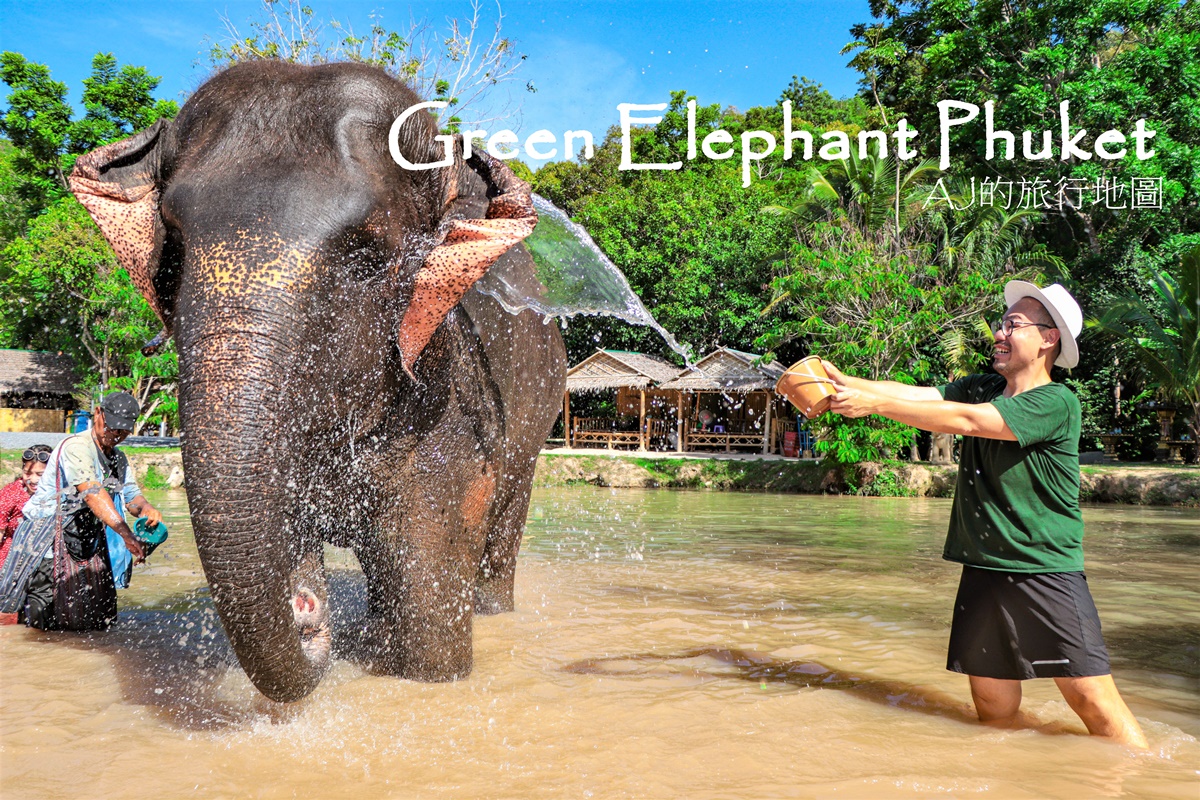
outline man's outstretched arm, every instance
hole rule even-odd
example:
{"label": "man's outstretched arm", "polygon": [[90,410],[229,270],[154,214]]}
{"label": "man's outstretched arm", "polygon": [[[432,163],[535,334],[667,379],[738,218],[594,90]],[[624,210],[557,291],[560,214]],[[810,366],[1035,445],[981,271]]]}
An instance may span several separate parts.
{"label": "man's outstretched arm", "polygon": [[914,386],[893,381],[873,381],[866,379],[853,377],[846,375],[828,361],[822,359],[822,363],[828,375],[835,383],[851,389],[859,389],[878,394],[882,394],[899,399],[917,402],[939,401],[943,398],[936,387]]}
{"label": "man's outstretched arm", "polygon": [[[904,399],[888,395],[882,390],[875,391],[869,388],[842,384],[829,410],[851,418],[875,414],[931,432],[973,436],[998,440],[1013,441],[1017,440],[994,405],[990,403],[970,404],[942,400],[936,388],[932,389],[939,399],[920,400]],[[879,386],[884,382],[868,382]]]}

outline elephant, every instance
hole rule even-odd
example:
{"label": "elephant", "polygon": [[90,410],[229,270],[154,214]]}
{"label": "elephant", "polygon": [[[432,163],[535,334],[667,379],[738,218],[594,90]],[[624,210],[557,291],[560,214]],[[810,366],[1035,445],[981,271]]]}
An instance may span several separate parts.
{"label": "elephant", "polygon": [[303,66],[273,60],[235,65],[209,78],[173,118],[79,157],[69,183],[178,347],[182,459],[195,538],[214,604],[243,669],[261,693],[281,703],[303,698],[317,686],[331,661],[330,601],[323,562],[324,543],[353,548],[367,581],[367,614],[356,639],[372,672],[423,681],[458,680],[472,671],[472,615],[512,611],[515,568],[538,454],[556,419],[565,383],[566,355],[558,326],[530,310],[511,314],[473,285],[490,268],[521,284],[535,280],[533,261],[521,241],[537,223],[529,187],[502,162],[438,133],[435,120],[423,111],[404,120],[395,143],[411,164],[447,164],[421,170],[401,168],[388,152],[391,123],[420,100],[409,87],[374,66],[350,63]]}

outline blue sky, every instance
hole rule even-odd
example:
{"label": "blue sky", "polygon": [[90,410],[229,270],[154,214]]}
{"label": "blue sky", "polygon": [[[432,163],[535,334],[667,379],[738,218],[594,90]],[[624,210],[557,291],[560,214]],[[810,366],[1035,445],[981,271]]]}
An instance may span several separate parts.
{"label": "blue sky", "polygon": [[[563,130],[591,130],[598,139],[618,120],[617,103],[666,103],[672,90],[684,89],[706,103],[744,108],[775,103],[793,74],[808,76],[839,97],[855,93],[857,76],[838,52],[850,39],[849,26],[870,18],[866,0],[796,0],[792,2],[632,2],[628,0],[593,0],[585,4],[531,0],[504,1],[503,31],[527,57],[509,91],[520,112],[488,129],[511,128],[522,136],[543,127],[560,137]],[[0,0],[0,48],[18,51],[31,60],[49,65],[55,79],[68,83],[70,100],[77,105],[93,54],[111,51],[120,62],[141,65],[162,78],[158,95],[182,100],[208,75],[205,38],[224,37],[223,15],[244,30],[260,3],[231,0],[88,0]],[[405,31],[413,18],[444,27],[447,17],[466,17],[471,9],[468,0],[433,2],[309,2],[318,19],[335,18],[363,32],[373,11],[386,27]],[[488,28],[495,19],[495,3],[483,3]],[[525,82],[532,82],[538,92],[524,92]]]}

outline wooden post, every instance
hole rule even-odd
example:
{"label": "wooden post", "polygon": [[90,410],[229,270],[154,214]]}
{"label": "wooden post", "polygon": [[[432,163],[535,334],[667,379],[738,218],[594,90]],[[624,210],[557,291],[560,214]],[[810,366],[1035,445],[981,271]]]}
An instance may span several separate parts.
{"label": "wooden post", "polygon": [[571,447],[570,412],[570,404],[569,402],[570,396],[569,392],[564,392],[563,407],[563,413],[564,433],[565,445],[569,450]]}
{"label": "wooden post", "polygon": [[1160,409],[1156,412],[1160,422],[1160,438],[1156,451],[1156,461],[1166,462],[1182,460],[1181,451],[1171,445],[1171,438],[1173,422],[1176,412],[1172,409]]}
{"label": "wooden post", "polygon": [[645,412],[645,388],[639,390],[640,400],[639,429],[639,450],[644,451],[648,449],[648,433],[646,429]]}
{"label": "wooden post", "polygon": [[762,451],[763,455],[770,453],[771,431],[771,411],[773,403],[773,393],[769,391],[765,393],[766,399],[764,417],[764,437]]}
{"label": "wooden post", "polygon": [[683,391],[679,390],[677,398],[677,420],[676,424],[677,432],[676,448],[675,452],[683,453],[684,439]]}

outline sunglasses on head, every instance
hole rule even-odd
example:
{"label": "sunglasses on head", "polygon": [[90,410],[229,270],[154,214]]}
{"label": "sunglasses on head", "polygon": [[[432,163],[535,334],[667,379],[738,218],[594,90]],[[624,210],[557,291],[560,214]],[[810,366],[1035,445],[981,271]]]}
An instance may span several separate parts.
{"label": "sunglasses on head", "polygon": [[50,456],[50,452],[39,451],[35,451],[32,449],[25,449],[22,455],[23,461],[28,462],[36,460],[42,463],[48,463]]}

